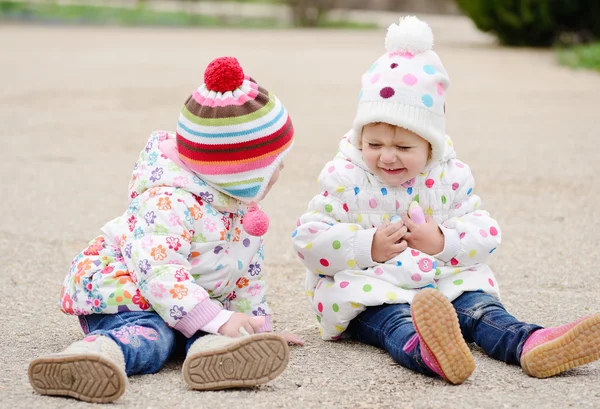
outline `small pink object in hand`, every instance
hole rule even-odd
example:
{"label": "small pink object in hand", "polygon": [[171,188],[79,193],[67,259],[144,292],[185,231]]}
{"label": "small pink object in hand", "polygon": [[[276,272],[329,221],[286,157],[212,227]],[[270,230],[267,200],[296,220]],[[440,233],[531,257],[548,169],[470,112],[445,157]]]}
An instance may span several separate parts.
{"label": "small pink object in hand", "polygon": [[416,224],[425,224],[426,222],[425,216],[423,210],[420,206],[418,202],[414,201],[412,201],[409,206],[408,209],[408,215],[412,221],[413,220]]}

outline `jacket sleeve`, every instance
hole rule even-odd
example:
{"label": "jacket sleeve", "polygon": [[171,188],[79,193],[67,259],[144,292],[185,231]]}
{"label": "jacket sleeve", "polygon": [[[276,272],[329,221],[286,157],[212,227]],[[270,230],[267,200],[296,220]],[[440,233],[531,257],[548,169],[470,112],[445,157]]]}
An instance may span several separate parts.
{"label": "jacket sleeve", "polygon": [[251,316],[258,317],[265,317],[265,324],[260,328],[259,332],[267,332],[272,331],[271,318],[272,313],[266,301],[266,297],[267,287],[264,275],[264,267],[263,262],[264,246],[261,242],[258,252],[254,256],[249,266],[245,276],[239,277],[235,283],[234,298],[230,300],[230,308],[234,311],[244,313]]}
{"label": "jacket sleeve", "polygon": [[449,212],[449,218],[439,226],[445,237],[445,243],[444,250],[435,257],[454,266],[470,266],[486,262],[489,256],[499,245],[501,241],[501,232],[498,224],[487,211],[481,209],[481,199],[473,193],[475,185],[473,176],[468,166],[457,160],[451,160],[448,165],[447,174],[455,181],[453,186],[458,185],[456,195]]}
{"label": "jacket sleeve", "polygon": [[[217,316],[222,308],[211,301],[208,291],[196,284],[190,273],[191,242],[193,238],[204,234],[208,236],[208,232],[192,230],[206,225],[212,231],[223,228],[217,224],[222,222],[217,218],[211,218],[208,224],[194,222],[207,214],[206,204],[193,203],[187,204],[175,194],[166,191],[162,191],[146,201],[135,214],[130,215],[128,221],[131,234],[126,245],[125,256],[130,255],[128,265],[142,295],[169,326],[173,327],[189,337]],[[219,275],[227,275],[232,268],[232,259],[223,241],[214,240],[200,244],[200,251],[203,265],[208,267],[199,274],[211,274],[224,269]]]}
{"label": "jacket sleeve", "polygon": [[314,197],[309,204],[309,211],[300,217],[297,228],[292,235],[294,248],[308,269],[319,274],[334,276],[336,272],[351,268],[366,268],[376,264],[371,258],[371,246],[376,229],[365,229],[358,224],[349,222],[343,203],[336,197],[326,191],[322,194]]}

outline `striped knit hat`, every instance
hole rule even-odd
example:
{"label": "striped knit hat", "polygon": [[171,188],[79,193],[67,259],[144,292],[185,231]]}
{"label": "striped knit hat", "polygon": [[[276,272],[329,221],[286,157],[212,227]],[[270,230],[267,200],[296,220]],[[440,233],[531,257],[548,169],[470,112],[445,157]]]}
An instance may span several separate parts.
{"label": "striped knit hat", "polygon": [[177,129],[177,144],[179,155],[183,162],[206,181],[217,189],[230,196],[247,203],[260,200],[274,172],[292,147],[294,130],[288,112],[276,96],[260,86],[250,77],[244,73],[237,59],[232,57],[223,57],[213,60],[207,67],[204,74],[204,82],[187,100],[180,114]]}

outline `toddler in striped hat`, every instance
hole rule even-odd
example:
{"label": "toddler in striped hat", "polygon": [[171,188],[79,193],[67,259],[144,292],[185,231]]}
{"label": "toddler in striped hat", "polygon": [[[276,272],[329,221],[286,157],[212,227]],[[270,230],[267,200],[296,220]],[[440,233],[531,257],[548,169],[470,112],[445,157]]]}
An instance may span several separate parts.
{"label": "toddler in striped hat", "polygon": [[204,83],[190,95],[180,113],[176,133],[160,131],[152,133],[134,168],[129,187],[130,202],[127,211],[102,227],[102,232],[73,261],[60,293],[59,306],[64,313],[78,316],[86,337],[60,353],[38,358],[30,363],[29,381],[37,393],[68,396],[91,402],[109,402],[117,399],[124,393],[128,375],[154,373],[160,370],[181,342],[187,354],[183,367],[183,377],[191,388],[201,390],[251,386],[268,382],[284,370],[288,362],[288,342],[303,344],[294,334],[276,334],[272,332],[271,311],[265,300],[263,236],[268,226],[268,218],[256,206],[277,180],[286,154],[292,149],[294,131],[288,112],[279,100],[245,73],[235,57],[224,57],[213,60],[205,70]]}

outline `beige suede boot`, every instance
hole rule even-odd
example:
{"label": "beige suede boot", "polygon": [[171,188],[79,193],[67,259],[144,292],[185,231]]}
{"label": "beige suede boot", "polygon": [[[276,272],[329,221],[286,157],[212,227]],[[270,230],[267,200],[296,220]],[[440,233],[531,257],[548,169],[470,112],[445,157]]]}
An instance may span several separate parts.
{"label": "beige suede boot", "polygon": [[124,393],[127,382],[124,357],[119,345],[108,337],[93,335],[72,344],[62,352],[41,357],[34,360],[30,363],[28,372],[30,383],[36,392],[46,395],[67,396],[88,402],[101,403],[111,402],[117,399]]}
{"label": "beige suede boot", "polygon": [[211,390],[253,386],[266,383],[281,374],[287,366],[289,359],[289,349],[286,341],[279,335],[272,333],[261,333],[234,338],[218,335],[206,335],[195,341],[190,348],[183,366],[183,378],[191,388],[199,390]]}

